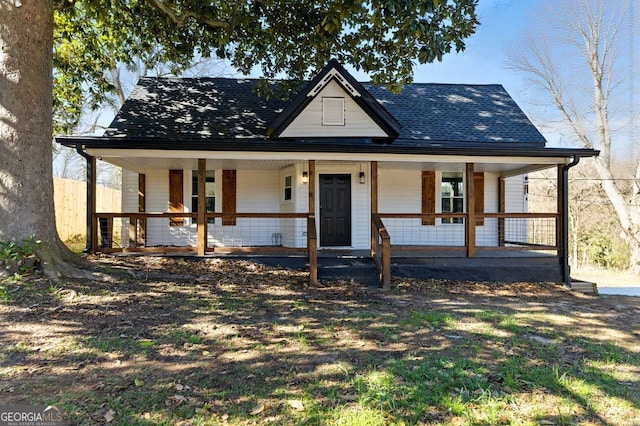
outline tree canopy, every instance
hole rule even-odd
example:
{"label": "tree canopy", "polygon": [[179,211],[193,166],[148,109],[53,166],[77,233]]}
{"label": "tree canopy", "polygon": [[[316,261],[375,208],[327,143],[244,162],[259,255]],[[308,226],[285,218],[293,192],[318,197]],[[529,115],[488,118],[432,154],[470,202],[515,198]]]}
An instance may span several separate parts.
{"label": "tree canopy", "polygon": [[459,51],[465,48],[464,39],[473,34],[478,23],[476,13],[477,0],[433,0],[413,1],[401,0],[352,2],[341,0],[327,0],[311,3],[292,0],[213,1],[209,0],[89,0],[83,1],[55,0],[54,73],[54,115],[57,123],[64,123],[56,131],[71,130],[86,99],[91,99],[96,106],[113,88],[104,72],[140,57],[149,67],[158,62],[172,63],[176,71],[189,64],[194,57],[217,57],[226,60],[241,73],[248,74],[257,67],[265,79],[277,78],[301,82],[320,69],[332,58],[369,74],[373,83],[386,85],[395,92],[412,82],[414,64],[433,62],[452,50]]}

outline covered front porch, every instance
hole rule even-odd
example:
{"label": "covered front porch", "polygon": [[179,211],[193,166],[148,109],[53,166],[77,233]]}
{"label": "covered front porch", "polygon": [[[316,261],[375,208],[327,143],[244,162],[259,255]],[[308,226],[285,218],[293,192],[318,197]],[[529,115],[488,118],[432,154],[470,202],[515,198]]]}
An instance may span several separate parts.
{"label": "covered front porch", "polygon": [[[352,161],[336,160],[335,155],[331,158],[305,159],[176,158],[152,159],[113,157],[110,161],[135,170],[137,211],[115,212],[95,212],[94,206],[88,218],[88,250],[95,252],[181,253],[200,256],[237,255],[304,259],[312,284],[323,278],[322,268],[323,258],[345,259],[341,253],[367,253],[368,265],[384,288],[391,286],[391,276],[413,276],[417,278],[464,277],[464,269],[473,268],[476,280],[510,280],[506,265],[533,265],[541,271],[538,281],[567,282],[568,270],[563,255],[563,198],[565,159],[551,158],[528,159],[448,158],[429,156],[422,160],[364,155]],[[324,240],[326,222],[340,217],[325,214],[328,206],[321,180],[329,176],[347,177],[349,186],[348,241],[335,245],[334,240]],[[554,211],[528,212],[526,206],[526,183],[523,177],[530,171],[551,167],[558,168],[559,195]],[[170,170],[193,170],[193,189],[183,182],[182,203],[171,202],[177,197],[168,187],[164,209],[158,209],[162,204],[150,200],[150,187],[158,185],[156,174],[171,175]],[[435,177],[441,184],[450,175],[444,173],[459,173],[463,187],[460,200],[447,200],[440,186],[434,191],[425,191]],[[207,206],[208,171],[217,170],[216,202]],[[511,180],[522,183],[523,204],[514,208]],[[457,204],[462,211],[445,211],[444,206]],[[188,190],[195,205],[186,205]],[[533,279],[523,274],[519,279]],[[433,274],[439,268],[443,275]]]}

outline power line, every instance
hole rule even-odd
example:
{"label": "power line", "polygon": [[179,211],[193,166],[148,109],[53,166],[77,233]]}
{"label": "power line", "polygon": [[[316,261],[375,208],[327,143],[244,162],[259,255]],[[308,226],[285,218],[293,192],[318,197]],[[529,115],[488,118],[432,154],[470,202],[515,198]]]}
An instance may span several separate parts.
{"label": "power line", "polygon": [[[640,178],[621,178],[617,179],[615,178],[611,179],[591,178],[569,178],[569,181],[640,181]],[[528,180],[536,180],[553,181],[557,179],[553,178],[543,178],[529,177]]]}

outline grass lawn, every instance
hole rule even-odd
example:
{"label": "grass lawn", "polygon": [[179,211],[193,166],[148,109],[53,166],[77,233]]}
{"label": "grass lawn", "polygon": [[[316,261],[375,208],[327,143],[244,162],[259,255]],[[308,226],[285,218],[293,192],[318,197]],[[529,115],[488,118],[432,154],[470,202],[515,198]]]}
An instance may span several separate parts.
{"label": "grass lawn", "polygon": [[384,292],[345,282],[327,282],[309,288],[306,273],[269,268],[246,261],[97,257],[91,261],[110,278],[99,282],[77,280],[53,284],[38,276],[0,283],[0,404],[52,404],[61,408],[70,424],[152,425],[287,424],[348,425],[441,424],[460,425],[640,425],[640,298],[584,296],[550,284],[492,284],[433,281],[394,281],[392,291]]}

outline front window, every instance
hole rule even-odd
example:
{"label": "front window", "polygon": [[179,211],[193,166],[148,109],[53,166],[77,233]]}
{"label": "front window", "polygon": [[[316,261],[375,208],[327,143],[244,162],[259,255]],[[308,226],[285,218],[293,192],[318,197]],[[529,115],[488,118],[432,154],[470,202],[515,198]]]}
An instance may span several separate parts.
{"label": "front window", "polygon": [[[463,172],[442,172],[441,191],[441,208],[442,213],[463,213],[464,209],[464,191]],[[441,223],[463,223],[463,218],[443,218]]]}
{"label": "front window", "polygon": [[[215,170],[206,170],[205,189],[205,197],[206,213],[215,213],[216,182],[215,181]],[[197,213],[198,211],[198,174],[197,170],[192,170],[192,212]],[[208,223],[214,223],[214,218],[208,219]]]}
{"label": "front window", "polygon": [[284,190],[283,199],[284,201],[288,201],[292,200],[292,176],[289,175],[284,177]]}

